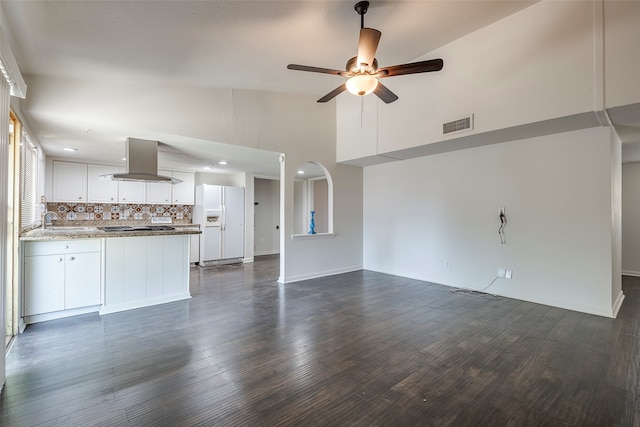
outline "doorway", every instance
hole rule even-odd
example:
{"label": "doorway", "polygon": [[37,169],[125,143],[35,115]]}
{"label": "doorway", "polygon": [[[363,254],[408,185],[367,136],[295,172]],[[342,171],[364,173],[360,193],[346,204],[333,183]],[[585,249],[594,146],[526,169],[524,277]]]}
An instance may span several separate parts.
{"label": "doorway", "polygon": [[279,180],[270,178],[262,178],[254,177],[254,256],[277,254],[280,253],[280,184]]}

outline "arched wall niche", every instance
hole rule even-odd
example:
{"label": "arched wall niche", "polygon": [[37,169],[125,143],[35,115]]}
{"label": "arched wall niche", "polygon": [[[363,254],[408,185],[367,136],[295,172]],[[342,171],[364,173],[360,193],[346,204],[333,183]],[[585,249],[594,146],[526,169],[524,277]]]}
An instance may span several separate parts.
{"label": "arched wall niche", "polygon": [[[333,236],[333,183],[330,173],[320,162],[309,161],[299,166],[294,183],[294,230],[293,239],[302,238],[312,238]],[[311,221],[313,216],[313,228]]]}

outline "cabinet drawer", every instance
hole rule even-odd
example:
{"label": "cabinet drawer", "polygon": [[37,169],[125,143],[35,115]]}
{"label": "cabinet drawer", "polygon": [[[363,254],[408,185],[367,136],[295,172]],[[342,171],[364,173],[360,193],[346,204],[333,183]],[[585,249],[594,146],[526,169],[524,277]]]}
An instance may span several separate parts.
{"label": "cabinet drawer", "polygon": [[91,252],[99,252],[101,249],[100,239],[80,239],[76,240],[25,242],[24,256],[32,256],[56,254]]}

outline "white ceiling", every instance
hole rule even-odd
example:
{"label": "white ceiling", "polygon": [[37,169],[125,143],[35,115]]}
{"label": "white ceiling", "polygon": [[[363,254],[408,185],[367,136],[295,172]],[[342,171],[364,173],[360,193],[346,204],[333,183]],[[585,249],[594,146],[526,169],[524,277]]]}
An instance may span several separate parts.
{"label": "white ceiling", "polygon": [[[62,157],[61,146],[82,147],[68,157],[99,162],[108,159],[112,162],[124,155],[124,142],[128,136],[157,139],[162,142],[159,163],[162,168],[195,169],[223,159],[231,163],[224,169],[213,169],[220,172],[246,171],[277,176],[277,154],[222,144],[218,141],[205,141],[155,133],[150,125],[143,129],[125,126],[105,113],[75,121],[78,113],[61,101],[60,94],[73,98],[91,92],[91,85],[106,81],[134,85],[158,85],[257,90],[312,94],[320,97],[342,83],[341,77],[286,70],[288,62],[339,69],[356,53],[360,20],[354,9],[355,1],[273,1],[269,0],[251,1],[177,1],[111,0],[106,1],[2,0],[0,4],[4,30],[12,44],[17,61],[29,87],[21,108],[28,125],[49,156]],[[440,46],[524,8],[535,1],[515,0],[486,1],[482,0],[407,1],[372,1],[364,25],[381,30],[383,34],[376,57],[382,67],[408,62]],[[83,84],[61,88],[49,87],[61,83],[57,78],[82,80]],[[89,129],[86,122],[98,124]]]}

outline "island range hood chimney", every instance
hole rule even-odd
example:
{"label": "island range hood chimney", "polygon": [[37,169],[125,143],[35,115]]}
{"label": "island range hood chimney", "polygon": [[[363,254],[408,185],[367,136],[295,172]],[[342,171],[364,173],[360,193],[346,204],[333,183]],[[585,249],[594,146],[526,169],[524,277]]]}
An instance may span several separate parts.
{"label": "island range hood chimney", "polygon": [[107,175],[103,175],[99,178],[121,181],[130,181],[177,184],[183,181],[181,179],[158,175],[157,168],[158,141],[156,141],[133,138],[127,138],[126,145],[126,158],[127,164],[126,173],[120,173]]}

